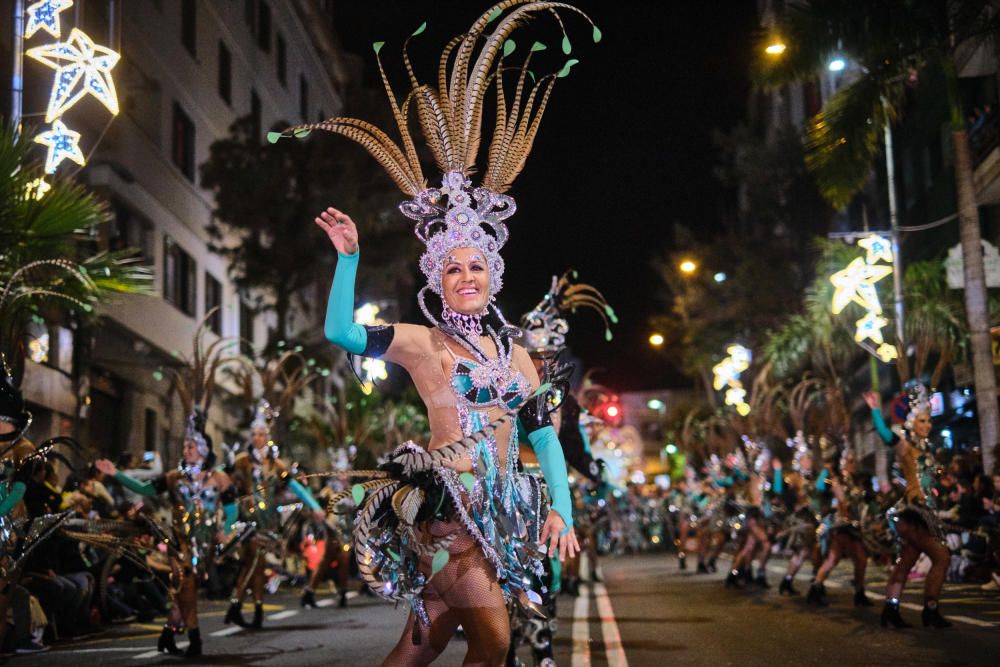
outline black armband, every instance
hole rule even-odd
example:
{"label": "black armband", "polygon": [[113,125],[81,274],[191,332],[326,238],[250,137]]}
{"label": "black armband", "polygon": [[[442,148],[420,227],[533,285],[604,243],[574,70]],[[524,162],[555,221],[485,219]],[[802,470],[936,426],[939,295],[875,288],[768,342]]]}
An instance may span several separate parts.
{"label": "black armband", "polygon": [[552,426],[551,417],[546,404],[545,397],[530,397],[518,411],[518,415],[527,434],[530,434],[547,426]]}
{"label": "black armband", "polygon": [[366,335],[366,345],[360,356],[372,358],[378,358],[384,355],[390,346],[394,337],[394,326],[390,325],[381,325],[377,326],[365,325]]}
{"label": "black armband", "polygon": [[235,485],[230,484],[226,489],[222,491],[221,496],[221,501],[223,505],[231,504],[236,502],[237,498],[237,491]]}

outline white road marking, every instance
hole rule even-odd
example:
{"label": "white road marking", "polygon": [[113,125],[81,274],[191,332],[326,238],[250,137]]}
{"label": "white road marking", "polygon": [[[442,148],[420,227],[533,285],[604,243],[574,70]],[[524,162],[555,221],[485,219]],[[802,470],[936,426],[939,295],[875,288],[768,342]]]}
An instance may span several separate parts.
{"label": "white road marking", "polygon": [[287,610],[267,616],[267,620],[274,621],[282,620],[296,615],[300,612],[297,610]]}
{"label": "white road marking", "polygon": [[[161,654],[156,649],[135,655],[132,659],[147,659],[156,657]],[[189,642],[181,642],[177,643],[177,647],[182,650],[183,650],[188,646]]]}
{"label": "white road marking", "polygon": [[215,637],[220,637],[232,635],[241,632],[244,628],[237,625],[229,626],[217,631],[210,633],[210,636]]}
{"label": "white road marking", "polygon": [[572,667],[589,667],[591,663],[589,628],[590,588],[588,584],[580,584],[578,597],[574,600],[573,613],[572,636],[572,656],[571,661]]}
{"label": "white road marking", "polygon": [[[317,601],[317,607],[324,608],[330,606],[334,604],[338,601],[338,598],[325,598]],[[346,596],[348,600],[358,597],[359,593],[356,591],[349,591]]]}
{"label": "white road marking", "polygon": [[628,667],[628,662],[624,650],[618,626],[615,620],[613,609],[605,587],[603,583],[595,583],[594,588],[598,613],[601,620],[601,626],[609,667]]}

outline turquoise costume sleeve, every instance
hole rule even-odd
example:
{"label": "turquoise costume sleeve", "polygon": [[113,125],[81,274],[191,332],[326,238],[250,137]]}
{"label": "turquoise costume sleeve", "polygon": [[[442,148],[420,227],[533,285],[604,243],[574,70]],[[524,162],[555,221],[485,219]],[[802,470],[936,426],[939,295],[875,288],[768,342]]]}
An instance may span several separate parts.
{"label": "turquoise costume sleeve", "polygon": [[234,502],[223,504],[224,518],[225,523],[224,526],[224,531],[227,535],[232,532],[234,524],[237,522],[239,515],[238,503]]}
{"label": "turquoise costume sleeve", "polygon": [[157,492],[154,485],[150,482],[143,482],[132,478],[119,471],[115,474],[114,478],[124,487],[140,495],[148,497],[156,496]]}
{"label": "turquoise costume sleeve", "polygon": [[321,509],[319,504],[308,489],[303,486],[298,480],[292,479],[288,485],[289,489],[311,510],[316,511]]}
{"label": "turquoise costume sleeve", "polygon": [[4,516],[14,508],[22,499],[26,490],[26,485],[22,482],[18,481],[13,484],[8,495],[0,502],[0,517]]}
{"label": "turquoise costume sleeve", "polygon": [[773,489],[776,494],[781,494],[783,491],[783,472],[781,468],[775,469],[774,478]]}
{"label": "turquoise costume sleeve", "polygon": [[889,429],[884,420],[881,410],[874,409],[871,411],[874,425],[876,430],[885,443],[892,444],[894,439],[895,434]]}
{"label": "turquoise costume sleeve", "polygon": [[830,472],[824,468],[820,473],[817,479],[816,484],[816,489],[821,492],[825,491],[827,486],[826,481]]}
{"label": "turquoise costume sleeve", "polygon": [[359,258],[359,251],[351,255],[338,254],[338,260],[330,293],[324,327],[325,336],[332,343],[352,354],[362,354],[367,344],[367,332],[364,327],[353,322],[355,280]]}
{"label": "turquoise costume sleeve", "polygon": [[572,503],[569,487],[566,463],[555,429],[550,425],[529,433],[528,438],[533,448],[549,490],[552,501],[552,507],[563,519],[566,525],[565,533],[573,526]]}

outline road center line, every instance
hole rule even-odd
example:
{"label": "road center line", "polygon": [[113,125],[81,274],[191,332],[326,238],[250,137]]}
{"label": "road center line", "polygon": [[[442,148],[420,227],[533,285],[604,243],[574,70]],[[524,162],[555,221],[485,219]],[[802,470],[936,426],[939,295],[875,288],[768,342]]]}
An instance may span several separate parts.
{"label": "road center line", "polygon": [[297,610],[288,610],[269,615],[266,620],[275,621],[282,620],[296,615],[300,612]]}
{"label": "road center line", "polygon": [[601,629],[608,661],[610,667],[628,667],[628,662],[626,658],[618,626],[615,620],[613,609],[605,587],[603,583],[595,583],[594,588],[598,614],[601,619]]}
{"label": "road center line", "polygon": [[[147,659],[156,657],[161,654],[156,649],[149,651],[133,656],[133,659],[139,660],[142,659]],[[189,642],[178,642],[177,645],[178,649],[184,650],[188,646]]]}
{"label": "road center line", "polygon": [[572,667],[589,667],[591,663],[589,626],[590,588],[587,584],[579,584],[579,595],[574,599],[572,633],[572,654],[571,663]]}
{"label": "road center line", "polygon": [[232,635],[240,632],[244,629],[237,625],[233,625],[210,633],[210,636],[215,637],[220,637]]}

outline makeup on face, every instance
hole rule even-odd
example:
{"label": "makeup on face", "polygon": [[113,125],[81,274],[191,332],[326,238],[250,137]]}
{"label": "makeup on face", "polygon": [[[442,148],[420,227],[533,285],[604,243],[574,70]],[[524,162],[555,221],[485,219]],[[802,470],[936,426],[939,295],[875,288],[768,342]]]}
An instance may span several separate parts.
{"label": "makeup on face", "polygon": [[448,258],[443,268],[442,280],[443,294],[447,305],[458,312],[467,314],[480,312],[485,306],[489,298],[489,274],[485,257],[481,252],[475,249],[456,249]]}

